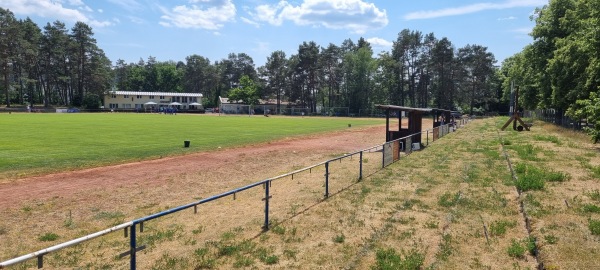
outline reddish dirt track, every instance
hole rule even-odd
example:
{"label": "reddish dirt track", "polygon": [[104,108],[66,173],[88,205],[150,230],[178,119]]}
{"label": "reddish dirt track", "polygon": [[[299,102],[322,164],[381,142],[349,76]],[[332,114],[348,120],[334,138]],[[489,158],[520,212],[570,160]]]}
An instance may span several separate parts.
{"label": "reddish dirt track", "polygon": [[[253,169],[257,166],[266,173],[273,172],[278,164],[272,159],[277,156],[281,162],[286,162],[282,155],[294,153],[293,161],[298,160],[297,166],[306,166],[323,161],[329,155],[356,151],[382,143],[385,139],[385,126],[364,128],[350,128],[346,130],[300,138],[291,138],[264,144],[200,153],[196,153],[182,156],[103,167],[26,178],[0,183],[0,208],[5,209],[15,208],[32,201],[43,201],[53,198],[60,198],[77,201],[86,200],[85,194],[92,194],[94,190],[103,190],[108,191],[126,187],[138,187],[142,185],[146,188],[159,185],[166,179],[179,175],[183,172],[190,173],[205,171],[238,170],[238,174],[243,175],[247,174],[246,169]],[[272,177],[277,175],[272,173],[265,176]],[[261,163],[257,165],[252,163]]]}

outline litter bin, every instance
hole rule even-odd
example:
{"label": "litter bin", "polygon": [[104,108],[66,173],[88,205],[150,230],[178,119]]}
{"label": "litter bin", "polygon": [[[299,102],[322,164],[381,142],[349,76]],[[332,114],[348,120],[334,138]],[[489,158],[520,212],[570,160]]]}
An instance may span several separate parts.
{"label": "litter bin", "polygon": [[190,141],[189,140],[185,140],[184,143],[184,147],[187,148],[190,146]]}

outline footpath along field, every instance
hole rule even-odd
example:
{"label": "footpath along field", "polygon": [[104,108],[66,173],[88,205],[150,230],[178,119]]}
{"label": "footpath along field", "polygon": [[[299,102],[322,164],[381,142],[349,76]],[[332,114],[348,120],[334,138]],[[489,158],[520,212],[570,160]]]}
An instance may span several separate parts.
{"label": "footpath along field", "polygon": [[[138,269],[200,269],[204,268],[289,269],[535,269],[541,266],[547,269],[599,269],[600,265],[597,255],[600,250],[600,151],[584,135],[563,130],[537,121],[530,132],[497,131],[508,118],[490,118],[477,120],[382,170],[371,173],[361,181],[348,177],[332,196],[323,201],[320,189],[314,189],[312,174],[322,178],[323,170],[273,184],[273,219],[270,231],[261,234],[261,189],[254,193],[242,194],[193,213],[178,214],[146,225],[140,236],[147,247],[138,254]],[[103,240],[95,240],[76,249],[70,249],[48,256],[46,264],[48,269],[80,266],[93,269],[127,268],[128,259],[115,256],[127,249],[127,239],[119,233]],[[62,207],[55,220],[65,222],[52,228],[57,235],[68,235],[70,231],[84,231],[85,223],[66,215]],[[146,204],[137,201],[131,213],[152,213],[170,206],[150,199]],[[51,200],[44,204],[21,208],[4,214],[25,216],[54,207]],[[116,222],[123,219],[123,214],[116,210],[95,211],[95,219]],[[0,238],[10,239],[13,244],[17,241],[11,233],[1,228],[7,223],[0,223]],[[190,175],[186,179],[172,178],[164,184],[193,183]],[[368,155],[365,166],[377,166],[376,155]],[[232,170],[243,170],[249,168],[242,165],[228,164]],[[46,245],[56,242],[43,240],[44,235],[34,240]],[[511,162],[516,178],[512,176],[506,156]],[[1,253],[1,258],[19,254]],[[153,194],[151,190],[141,189],[141,193]],[[33,267],[33,262],[22,266]]]}

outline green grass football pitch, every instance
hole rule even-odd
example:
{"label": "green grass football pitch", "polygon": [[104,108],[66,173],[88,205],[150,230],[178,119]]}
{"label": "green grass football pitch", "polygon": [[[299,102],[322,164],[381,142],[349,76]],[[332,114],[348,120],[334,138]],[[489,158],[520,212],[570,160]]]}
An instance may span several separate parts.
{"label": "green grass football pitch", "polygon": [[[282,138],[345,129],[350,124],[355,127],[385,123],[383,119],[292,117],[232,116],[138,114],[81,114],[0,114],[0,179],[113,164],[183,154],[190,152],[207,151],[215,149],[270,141]],[[190,148],[183,148],[185,139],[191,141]]]}

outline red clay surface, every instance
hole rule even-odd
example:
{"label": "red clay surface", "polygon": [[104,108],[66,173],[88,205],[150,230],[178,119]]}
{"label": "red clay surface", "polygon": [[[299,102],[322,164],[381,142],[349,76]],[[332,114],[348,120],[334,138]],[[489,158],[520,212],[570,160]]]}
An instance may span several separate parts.
{"label": "red clay surface", "polygon": [[[303,167],[324,161],[333,154],[340,154],[357,151],[383,143],[385,139],[385,125],[365,128],[349,128],[343,131],[298,138],[291,138],[269,143],[186,155],[175,157],[67,172],[20,179],[0,184],[0,208],[6,209],[17,208],[25,204],[36,201],[44,201],[54,198],[59,198],[73,202],[90,203],[95,199],[88,196],[99,190],[108,191],[142,187],[149,188],[163,184],[165,179],[176,177],[184,172],[188,174],[204,172],[225,172],[247,177],[255,176],[247,170],[263,172],[255,177],[274,177],[284,172],[278,172],[282,165],[290,165]],[[239,186],[223,186],[225,190],[235,188]],[[225,185],[237,183],[222,183]]]}

